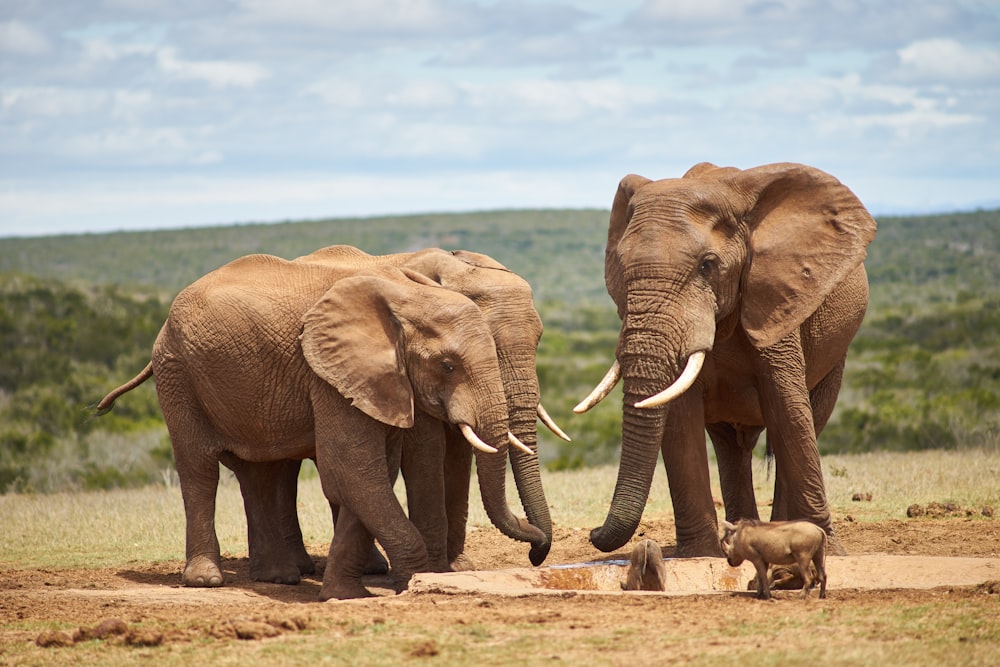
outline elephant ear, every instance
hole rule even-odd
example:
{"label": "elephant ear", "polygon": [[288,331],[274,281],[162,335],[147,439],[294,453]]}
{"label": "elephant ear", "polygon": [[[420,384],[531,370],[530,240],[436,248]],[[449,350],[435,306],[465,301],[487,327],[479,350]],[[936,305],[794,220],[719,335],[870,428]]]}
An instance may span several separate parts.
{"label": "elephant ear", "polygon": [[335,283],[303,317],[303,331],[300,337],[304,357],[314,372],[370,417],[395,427],[410,428],[414,420],[414,395],[403,364],[403,329],[391,310],[392,296],[401,289],[397,282],[372,274],[343,279]]}
{"label": "elephant ear", "polygon": [[607,290],[617,306],[619,316],[624,322],[626,311],[626,295],[624,269],[618,250],[618,245],[628,226],[634,210],[631,201],[636,192],[652,180],[635,174],[629,174],[621,180],[614,198],[611,210],[605,261],[605,277]]}
{"label": "elephant ear", "polygon": [[745,217],[750,229],[749,263],[744,276],[742,322],[752,343],[759,348],[772,345],[791,332],[809,317],[837,285],[865,259],[867,245],[875,236],[876,222],[855,195],[834,177],[820,170],[800,164],[779,163],[724,175],[737,190],[754,198]]}

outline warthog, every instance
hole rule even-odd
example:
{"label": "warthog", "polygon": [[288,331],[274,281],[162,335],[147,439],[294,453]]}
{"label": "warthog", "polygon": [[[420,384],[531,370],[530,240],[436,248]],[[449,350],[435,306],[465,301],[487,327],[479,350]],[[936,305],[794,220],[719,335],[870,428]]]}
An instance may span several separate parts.
{"label": "warthog", "polygon": [[[766,522],[744,519],[734,525],[726,521],[722,522],[723,534],[720,543],[730,565],[735,567],[747,559],[756,567],[757,599],[770,599],[770,588],[767,575],[769,564],[789,565],[797,564],[803,580],[802,597],[806,597],[818,579],[820,586],[819,598],[826,598],[825,556],[827,537],[822,529],[807,521],[786,521]],[[815,566],[815,577],[810,569],[810,562]]]}
{"label": "warthog", "polygon": [[665,585],[666,571],[663,563],[662,550],[656,542],[650,539],[645,539],[635,545],[632,551],[626,580],[623,585],[623,590],[665,591]]}

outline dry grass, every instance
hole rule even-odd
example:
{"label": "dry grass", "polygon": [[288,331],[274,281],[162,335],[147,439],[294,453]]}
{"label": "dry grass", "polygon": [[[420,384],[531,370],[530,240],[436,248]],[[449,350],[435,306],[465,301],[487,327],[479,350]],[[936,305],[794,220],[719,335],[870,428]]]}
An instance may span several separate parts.
{"label": "dry grass", "polygon": [[[130,490],[32,495],[11,494],[0,496],[0,562],[8,566],[113,566],[135,561],[181,560],[184,556],[184,518],[179,488],[158,485]],[[912,503],[952,502],[965,507],[1000,506],[1000,450],[968,449],[963,450],[828,456],[823,461],[829,500],[835,517],[848,514],[861,521],[905,517],[906,508]],[[617,467],[607,466],[576,471],[544,473],[543,480],[555,525],[573,528],[591,528],[603,522],[614,487]],[[246,523],[238,485],[225,475],[217,497],[216,525],[223,554],[246,554]],[[328,543],[331,535],[330,513],[317,477],[305,475],[300,485],[298,508],[304,536],[308,544]],[[655,474],[646,513],[653,515],[672,512],[665,474],[660,466]],[[768,480],[764,461],[757,464],[755,486],[762,517],[768,516],[773,482]],[[471,494],[470,525],[490,526],[475,487]],[[519,507],[512,481],[507,483],[511,507]],[[853,502],[855,493],[871,494],[871,501]],[[713,493],[719,497],[717,473],[713,470]]]}

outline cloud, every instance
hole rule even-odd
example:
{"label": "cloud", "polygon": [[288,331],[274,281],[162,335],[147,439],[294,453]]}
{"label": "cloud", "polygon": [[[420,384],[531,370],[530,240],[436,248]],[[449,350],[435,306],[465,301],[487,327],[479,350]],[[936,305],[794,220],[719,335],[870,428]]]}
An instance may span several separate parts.
{"label": "cloud", "polygon": [[994,82],[1000,80],[1000,47],[968,47],[953,39],[940,38],[914,42],[898,50],[899,69],[896,75],[900,80],[925,83],[957,83]]}
{"label": "cloud", "polygon": [[169,75],[177,78],[202,81],[216,88],[230,87],[251,88],[270,75],[264,67],[253,64],[219,60],[211,61],[188,61],[178,58],[174,48],[164,48],[157,52],[156,62],[159,68]]}
{"label": "cloud", "polygon": [[44,35],[21,21],[14,20],[10,21],[0,22],[0,52],[21,56],[36,56],[48,52],[50,48],[49,42]]}
{"label": "cloud", "polygon": [[975,0],[956,0],[946,3],[935,0],[850,0],[834,3],[823,0],[646,0],[622,24],[629,34],[648,44],[698,45],[707,43],[752,48],[762,51],[792,51],[807,54],[822,49],[844,50],[859,49],[890,49],[899,45],[944,34],[951,34],[967,40],[986,41],[995,40],[1000,19],[996,9]]}

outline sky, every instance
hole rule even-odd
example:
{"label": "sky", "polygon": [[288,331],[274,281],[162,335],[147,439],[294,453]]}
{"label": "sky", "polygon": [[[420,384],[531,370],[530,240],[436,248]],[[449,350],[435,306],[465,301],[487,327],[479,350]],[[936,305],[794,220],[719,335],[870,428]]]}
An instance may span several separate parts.
{"label": "sky", "polygon": [[620,178],[634,172],[653,179],[677,177],[699,161],[743,168],[784,161],[807,163],[831,173],[852,189],[875,215],[945,212],[1000,207],[1000,0],[494,0],[0,0],[0,237],[437,212],[524,208],[609,208]]}

